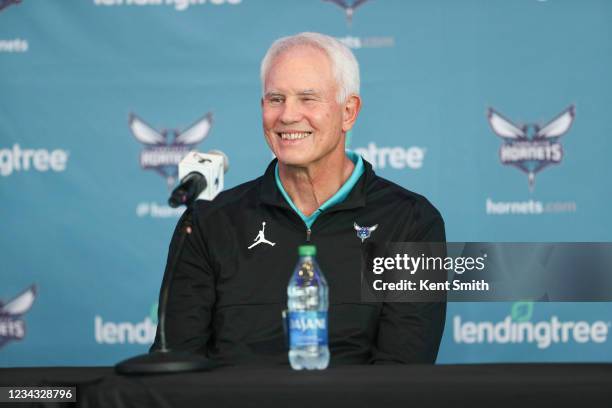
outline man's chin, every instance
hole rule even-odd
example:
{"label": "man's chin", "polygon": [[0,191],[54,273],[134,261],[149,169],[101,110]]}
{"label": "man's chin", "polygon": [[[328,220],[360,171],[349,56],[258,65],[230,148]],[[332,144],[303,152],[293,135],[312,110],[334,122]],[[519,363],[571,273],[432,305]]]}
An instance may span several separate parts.
{"label": "man's chin", "polygon": [[294,154],[279,154],[276,156],[280,164],[287,166],[300,167],[306,167],[312,161],[302,155],[299,156]]}

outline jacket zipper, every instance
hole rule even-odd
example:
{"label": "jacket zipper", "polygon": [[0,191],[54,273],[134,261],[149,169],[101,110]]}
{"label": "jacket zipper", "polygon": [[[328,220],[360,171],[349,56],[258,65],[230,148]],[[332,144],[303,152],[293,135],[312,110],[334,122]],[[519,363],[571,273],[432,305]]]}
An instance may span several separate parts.
{"label": "jacket zipper", "polygon": [[311,233],[311,229],[309,228],[307,228],[306,233],[306,242],[310,242]]}

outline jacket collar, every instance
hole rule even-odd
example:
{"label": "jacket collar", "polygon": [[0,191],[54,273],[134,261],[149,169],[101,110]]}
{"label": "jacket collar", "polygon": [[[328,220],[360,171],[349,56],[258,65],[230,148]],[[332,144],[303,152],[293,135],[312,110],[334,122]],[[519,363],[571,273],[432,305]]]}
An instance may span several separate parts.
{"label": "jacket collar", "polygon": [[[363,159],[364,168],[364,172],[349,194],[344,201],[326,210],[327,213],[342,210],[364,207],[366,203],[366,195],[367,187],[376,176],[370,163]],[[278,159],[274,159],[268,166],[264,174],[261,179],[260,188],[260,201],[265,204],[292,210],[290,206],[284,198],[276,185],[275,174],[275,169]]]}

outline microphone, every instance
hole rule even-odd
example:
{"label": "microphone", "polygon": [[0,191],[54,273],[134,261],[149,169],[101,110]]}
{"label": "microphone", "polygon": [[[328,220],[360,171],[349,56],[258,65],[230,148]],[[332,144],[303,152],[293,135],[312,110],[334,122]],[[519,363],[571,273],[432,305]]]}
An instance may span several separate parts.
{"label": "microphone", "polygon": [[179,164],[179,175],[180,183],[173,191],[169,200],[169,206],[176,207],[185,204],[187,208],[180,221],[180,225],[176,228],[178,232],[173,238],[173,244],[176,250],[165,271],[160,292],[158,327],[159,339],[159,347],[149,353],[133,357],[122,361],[115,365],[115,371],[120,374],[128,375],[141,374],[151,374],[208,370],[215,367],[216,363],[203,356],[188,352],[170,350],[166,340],[166,313],[173,274],[180,258],[186,237],[192,232],[192,222],[193,202],[198,199],[212,200],[223,188],[223,177],[230,165],[227,157],[222,151],[211,151],[207,153],[201,153],[193,151],[187,154]]}
{"label": "microphone", "polygon": [[182,159],[178,166],[180,183],[172,192],[168,202],[171,207],[175,208],[181,205],[191,206],[195,200],[200,199],[209,200],[213,200],[216,196],[223,188],[223,175],[229,168],[229,161],[227,157],[223,152],[217,150],[213,150],[208,153],[190,152]]}

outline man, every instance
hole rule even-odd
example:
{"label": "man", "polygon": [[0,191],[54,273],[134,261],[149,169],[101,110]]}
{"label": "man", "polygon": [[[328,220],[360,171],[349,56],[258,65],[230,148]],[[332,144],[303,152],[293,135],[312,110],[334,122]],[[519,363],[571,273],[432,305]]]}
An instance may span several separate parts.
{"label": "man", "polygon": [[[281,314],[286,307],[286,288],[297,259],[297,246],[308,242],[318,246],[317,258],[329,284],[329,342],[332,364],[353,363],[434,363],[445,321],[445,303],[366,303],[361,300],[361,254],[364,245],[404,241],[445,241],[443,221],[437,210],[425,199],[375,175],[369,163],[345,149],[345,137],[356,121],[361,107],[358,64],[350,50],[331,37],[314,33],[304,33],[277,40],[267,52],[261,66],[263,128],[267,143],[276,156],[263,176],[222,193],[212,202],[198,202],[194,210],[192,231],[187,237],[172,282],[166,321],[168,342],[171,349],[199,352],[223,363],[287,364],[287,349]],[[375,229],[356,234],[355,225],[365,228],[377,225]]]}

